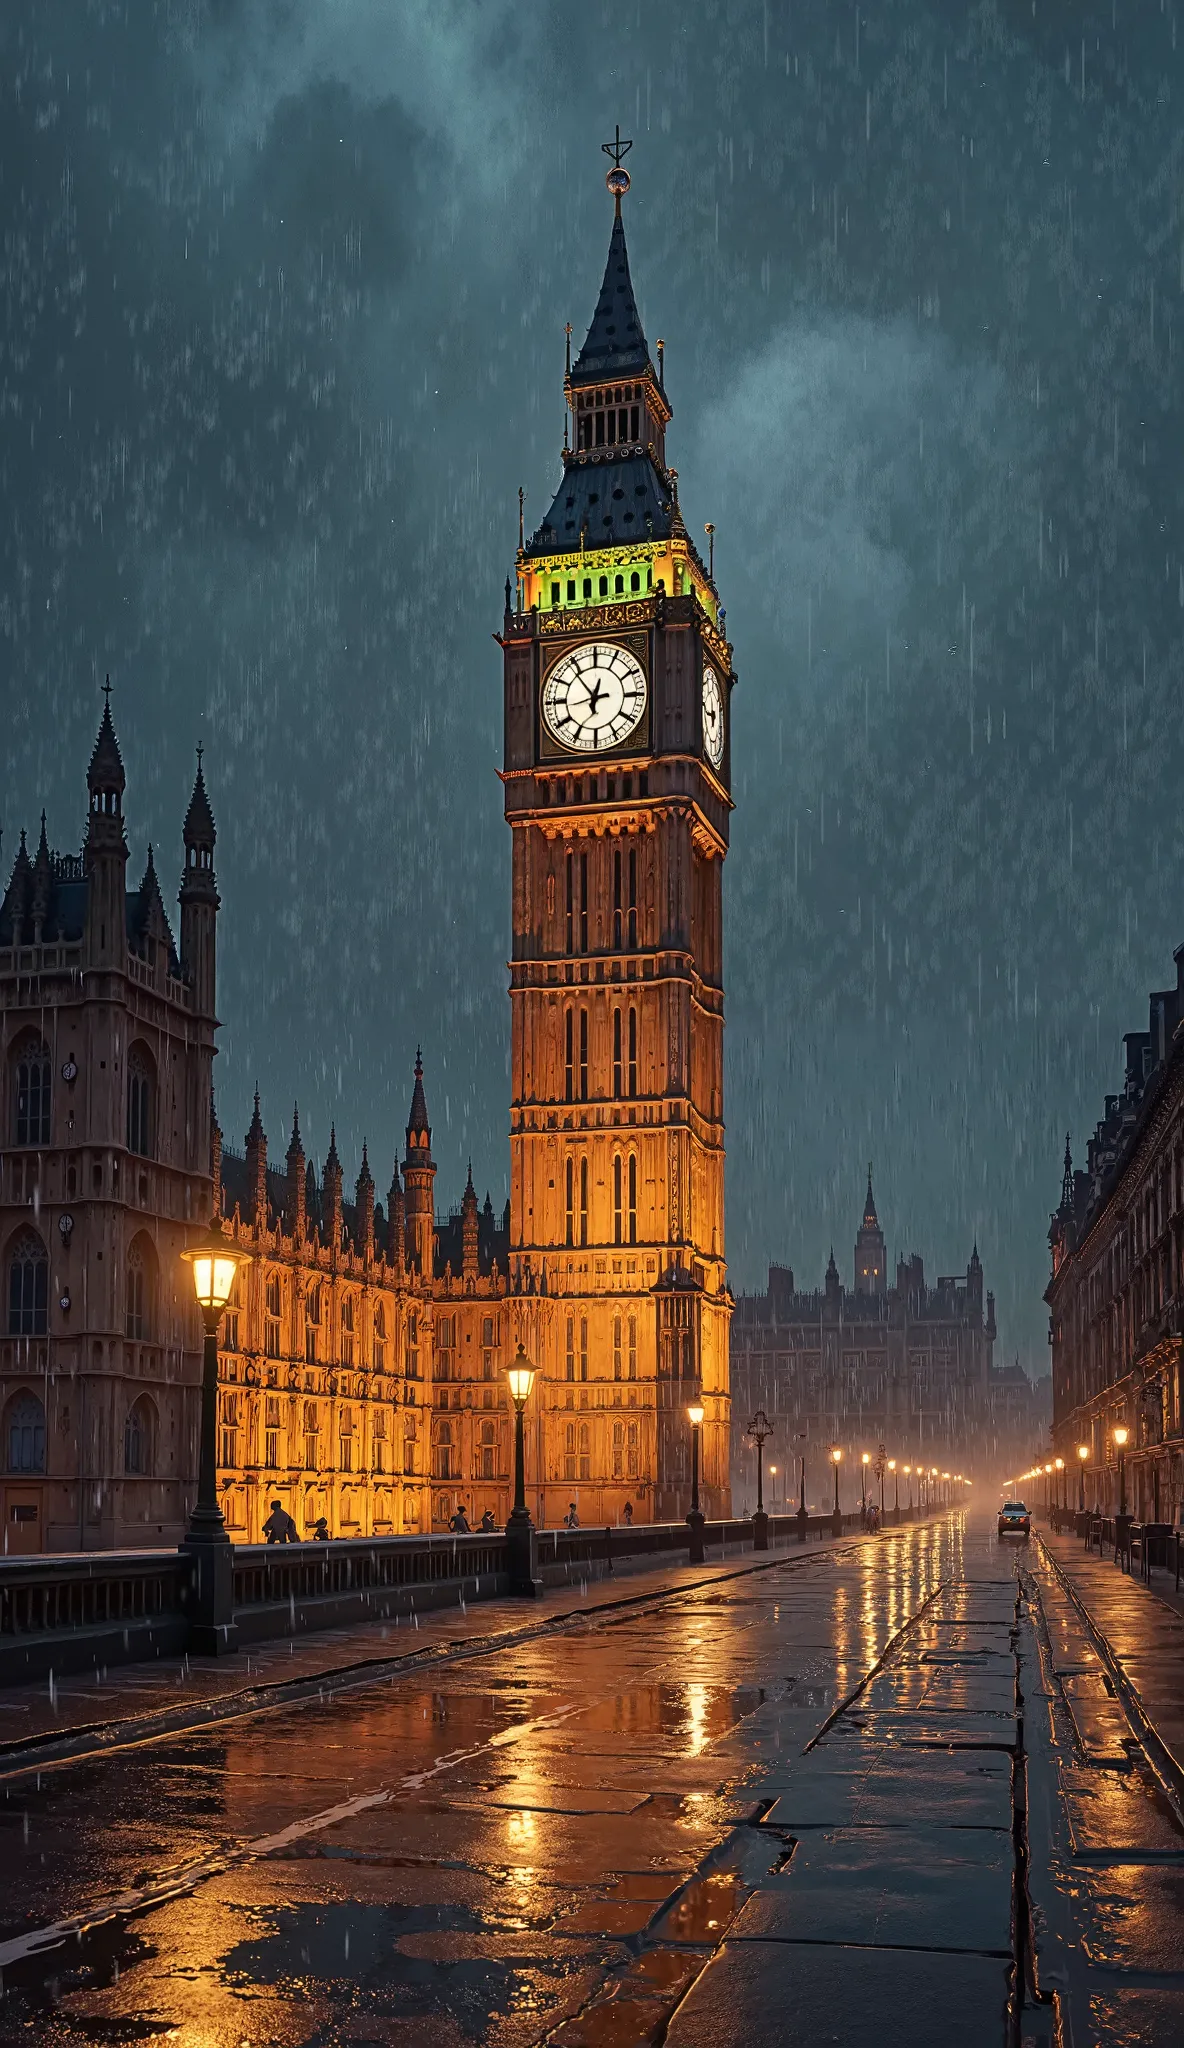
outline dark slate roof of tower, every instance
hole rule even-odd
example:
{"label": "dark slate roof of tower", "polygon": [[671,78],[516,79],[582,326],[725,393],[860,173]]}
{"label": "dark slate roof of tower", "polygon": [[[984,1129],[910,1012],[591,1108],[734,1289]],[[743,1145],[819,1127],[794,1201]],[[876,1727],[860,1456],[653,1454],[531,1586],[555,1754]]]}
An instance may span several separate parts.
{"label": "dark slate roof of tower", "polygon": [[126,776],[110,712],[110,705],[108,696],[88,771],[88,788],[91,792],[116,789],[122,794],[126,787]]}
{"label": "dark slate roof of tower", "polygon": [[199,755],[197,775],[183,827],[183,842],[188,847],[213,847],[216,842],[216,830],[204,780],[204,775]]}
{"label": "dark slate roof of tower", "polygon": [[649,353],[633,291],[623,222],[618,212],[613,225],[601,291],[588,333],[571,372],[572,382],[582,384],[629,375],[641,375],[650,365]]}
{"label": "dark slate roof of tower", "polygon": [[581,549],[581,542],[590,549],[665,538],[684,530],[675,495],[648,453],[635,453],[625,457],[569,461],[548,514],[524,550],[526,558]]}
{"label": "dark slate roof of tower", "polygon": [[126,929],[130,950],[141,953],[152,922],[156,924],[159,935],[167,945],[169,973],[176,978],[180,977],[181,967],[167,913],[165,909],[154,864],[153,850],[149,844],[145,871],[139,889],[126,895]]}

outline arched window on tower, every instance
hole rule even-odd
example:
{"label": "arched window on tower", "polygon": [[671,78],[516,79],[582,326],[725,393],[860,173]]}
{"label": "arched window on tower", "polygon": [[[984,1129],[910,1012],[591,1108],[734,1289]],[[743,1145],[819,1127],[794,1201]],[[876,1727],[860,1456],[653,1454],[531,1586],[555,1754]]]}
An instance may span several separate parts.
{"label": "arched window on tower", "polygon": [[638,1093],[638,1023],[636,1007],[630,1006],[628,1013],[628,1046],[627,1093],[630,1098],[635,1098]]}
{"label": "arched window on tower", "polygon": [[579,1095],[581,1101],[587,1101],[589,1090],[589,1022],[588,1013],[585,1008],[581,1008],[579,1014]]}
{"label": "arched window on tower", "polygon": [[583,1315],[580,1319],[580,1381],[587,1382],[589,1374],[588,1318]]}
{"label": "arched window on tower", "polygon": [[126,1416],[124,1436],[124,1470],[129,1476],[147,1476],[153,1471],[155,1439],[155,1409],[150,1397],[144,1393],[134,1401]]}
{"label": "arched window on tower", "polygon": [[574,1162],[570,1154],[565,1163],[565,1241],[568,1248],[575,1245]]}
{"label": "arched window on tower", "polygon": [[153,1157],[155,1138],[155,1069],[147,1049],[141,1045],[134,1045],[129,1052],[127,1064],[127,1144],[130,1152],[143,1157]]}
{"label": "arched window on tower", "polygon": [[588,1245],[588,1161],[586,1156],[580,1159],[579,1180],[580,1207],[579,1220],[579,1241],[582,1247]]}
{"label": "arched window on tower", "polygon": [[380,1373],[386,1371],[386,1317],[384,1304],[380,1300],[375,1304],[373,1320],[373,1363],[375,1372]]}
{"label": "arched window on tower", "polygon": [[44,1473],[46,1466],[46,1418],[44,1406],[36,1394],[29,1391],[17,1393],[9,1405],[5,1419],[4,1444],[8,1472],[12,1474],[31,1474]]}
{"label": "arched window on tower", "polygon": [[340,1315],[341,1365],[352,1367],[355,1361],[355,1321],[354,1298],[352,1293],[344,1293],[341,1299]]}
{"label": "arched window on tower", "polygon": [[568,1382],[575,1382],[575,1319],[573,1315],[567,1315],[566,1322],[565,1377]]}
{"label": "arched window on tower", "polygon": [[31,1230],[23,1230],[14,1241],[9,1254],[9,1334],[15,1336],[45,1335],[47,1328],[48,1288],[48,1259],[46,1249],[40,1237]]}
{"label": "arched window on tower", "polygon": [[613,1221],[613,1243],[619,1245],[623,1242],[624,1224],[623,1201],[623,1163],[620,1153],[614,1155],[612,1169]]}
{"label": "arched window on tower", "polygon": [[624,1092],[623,1039],[621,1009],[617,1008],[613,1010],[613,1073],[612,1088],[614,1097],[619,1099]]}
{"label": "arched window on tower", "polygon": [[565,1100],[570,1103],[575,1099],[574,1041],[574,1013],[569,1005],[565,1012]]}
{"label": "arched window on tower", "polygon": [[628,1193],[627,1242],[632,1245],[637,1244],[637,1155],[631,1152],[628,1159]]}
{"label": "arched window on tower", "polygon": [[613,1319],[613,1375],[614,1381],[621,1381],[623,1376],[622,1340],[623,1328],[623,1319],[619,1315]]}
{"label": "arched window on tower", "polygon": [[133,1241],[128,1252],[125,1276],[125,1335],[131,1341],[146,1341],[151,1337],[153,1300],[153,1256],[150,1243],[141,1232]]}
{"label": "arched window on tower", "polygon": [[50,1143],[51,1073],[49,1049],[38,1034],[21,1041],[13,1066],[15,1145],[20,1146],[42,1146]]}

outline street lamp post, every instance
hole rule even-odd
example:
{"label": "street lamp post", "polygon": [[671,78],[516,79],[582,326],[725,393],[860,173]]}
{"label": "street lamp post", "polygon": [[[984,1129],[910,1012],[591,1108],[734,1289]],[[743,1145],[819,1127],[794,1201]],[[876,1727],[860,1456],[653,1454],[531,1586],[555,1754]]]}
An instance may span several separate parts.
{"label": "street lamp post", "polygon": [[515,1413],[515,1500],[506,1528],[507,1566],[510,1594],[533,1599],[541,1593],[541,1581],[537,1569],[537,1537],[526,1503],[525,1482],[524,1410],[537,1373],[519,1341],[513,1362],[507,1369],[507,1379]]}
{"label": "street lamp post", "polygon": [[1089,1447],[1081,1443],[1077,1448],[1077,1454],[1079,1462],[1079,1511],[1083,1516],[1085,1512],[1085,1472],[1086,1464],[1089,1454]]}
{"label": "street lamp post", "polygon": [[861,1456],[861,1517],[866,1521],[866,1484],[870,1455],[865,1452]]}
{"label": "street lamp post", "polygon": [[909,1493],[908,1508],[911,1519],[913,1508],[912,1466],[906,1463],[903,1469],[909,1483]]}
{"label": "street lamp post", "polygon": [[1125,1450],[1130,1430],[1124,1425],[1116,1425],[1111,1432],[1118,1451],[1119,1505],[1116,1525],[1115,1562],[1120,1563],[1129,1528],[1130,1518],[1127,1513],[1125,1474]]}
{"label": "street lamp post", "polygon": [[688,1405],[687,1413],[692,1429],[692,1494],[691,1507],[686,1519],[690,1529],[689,1563],[701,1565],[704,1561],[704,1519],[699,1502],[699,1448],[700,1430],[704,1417],[704,1408],[699,1402]]}
{"label": "street lamp post", "polygon": [[804,1542],[806,1534],[808,1521],[805,1494],[805,1453],[804,1448],[800,1455],[800,1486],[798,1516],[797,1515],[799,1540]]}
{"label": "street lamp post", "polygon": [[892,1459],[888,1461],[888,1470],[894,1475],[894,1490],[895,1494],[894,1505],[894,1521],[899,1522],[900,1507],[899,1496],[899,1474],[896,1460]]}
{"label": "street lamp post", "polygon": [[768,1518],[764,1510],[763,1493],[763,1446],[772,1429],[764,1410],[758,1408],[748,1427],[748,1432],[757,1447],[757,1466],[758,1496],[756,1513],[754,1517],[754,1550],[766,1551],[768,1547]]}
{"label": "street lamp post", "polygon": [[204,1338],[197,1498],[180,1548],[192,1561],[189,1646],[196,1654],[217,1655],[237,1649],[231,1544],[217,1497],[217,1391],[219,1326],[240,1268],[250,1263],[250,1256],[225,1237],[213,1219],[203,1242],[182,1252],[181,1257],[191,1268],[196,1299],[204,1320]]}
{"label": "street lamp post", "polygon": [[832,1532],[835,1537],[842,1535],[842,1518],[839,1503],[839,1468],[843,1454],[841,1446],[835,1445],[831,1451],[834,1473],[834,1504],[832,1520]]}

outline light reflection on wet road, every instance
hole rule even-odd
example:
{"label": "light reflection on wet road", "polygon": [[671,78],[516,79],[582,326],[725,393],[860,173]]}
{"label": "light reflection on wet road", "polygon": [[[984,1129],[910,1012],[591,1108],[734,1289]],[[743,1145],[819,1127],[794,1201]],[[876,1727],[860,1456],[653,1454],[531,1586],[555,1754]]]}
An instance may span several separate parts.
{"label": "light reflection on wet road", "polygon": [[[52,2043],[170,2040],[185,2048],[300,2043],[613,2044],[653,2039],[688,1986],[670,2043],[726,2040],[733,2009],[755,2041],[811,2038],[754,2027],[742,1972],[796,1970],[840,1941],[856,1982],[870,1952],[886,1983],[906,1950],[933,1950],[983,2010],[967,2041],[1001,2042],[1010,1959],[1013,1566],[981,1532],[968,1547],[955,1520],[841,1553],[811,1557],[560,1630],[453,1668],[434,1690],[407,1678],[67,1767],[7,1788],[3,1938],[9,1943],[197,1864],[172,1896],[7,1972],[0,2038]],[[805,1758],[806,1745],[943,1581],[948,1587],[857,1701]],[[925,1888],[903,1874],[918,1845],[886,1831],[925,1824]],[[739,1975],[714,2017],[709,2007],[735,1956]]]}

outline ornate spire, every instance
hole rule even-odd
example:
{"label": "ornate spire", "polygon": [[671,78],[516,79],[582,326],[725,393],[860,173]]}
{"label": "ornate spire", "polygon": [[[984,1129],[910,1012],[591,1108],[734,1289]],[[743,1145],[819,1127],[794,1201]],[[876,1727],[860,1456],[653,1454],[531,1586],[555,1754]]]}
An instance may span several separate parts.
{"label": "ornate spire", "polygon": [[285,1221],[289,1232],[295,1236],[303,1236],[306,1224],[306,1160],[298,1121],[298,1106],[294,1104],[292,1132],[286,1156],[286,1180]]}
{"label": "ornate spire", "polygon": [[[571,383],[579,385],[628,376],[636,377],[653,368],[633,290],[620,202],[629,185],[629,175],[618,163],[606,179],[615,201],[615,214],[602,286],[586,339],[570,372]],[[631,144],[619,144],[603,146],[611,154],[619,145],[622,155]]]}
{"label": "ornate spire", "polygon": [[212,855],[216,840],[216,829],[205,783],[202,762],[203,749],[199,746],[197,750],[197,768],[196,777],[183,826],[183,841],[187,850],[207,851]]}
{"label": "ornate spire", "polygon": [[1074,1184],[1070,1137],[1068,1130],[1066,1134],[1060,1212],[1066,1216],[1072,1213],[1074,1205]]}
{"label": "ornate spire", "polygon": [[866,1230],[878,1230],[880,1226],[876,1210],[872,1185],[872,1162],[868,1161],[867,1188],[864,1212],[862,1222],[862,1228]]}
{"label": "ornate spire", "polygon": [[267,1170],[267,1142],[261,1118],[259,1093],[256,1087],[252,1120],[247,1134],[245,1147],[249,1198],[251,1207],[251,1219],[257,1229],[265,1228],[268,1221]]}
{"label": "ornate spire", "polygon": [[32,872],[32,900],[33,940],[34,944],[40,943],[44,924],[49,910],[52,891],[52,876],[51,861],[46,832],[46,817],[44,809],[41,814],[40,838]]}
{"label": "ornate spire", "polygon": [[431,1132],[426,1105],[421,1048],[417,1047],[413,1092],[406,1134],[409,1153],[414,1147],[430,1153]]}
{"label": "ornate spire", "polygon": [[368,1162],[367,1146],[364,1139],[362,1159],[356,1185],[357,1244],[367,1259],[373,1257],[374,1245],[375,1186]]}
{"label": "ornate spire", "polygon": [[[91,810],[103,808],[119,811],[121,798],[126,786],[126,776],[110,712],[110,684],[108,676],[105,686],[105,705],[88,771],[88,789],[92,797]],[[116,799],[113,803],[101,806],[93,801],[98,795]]]}

